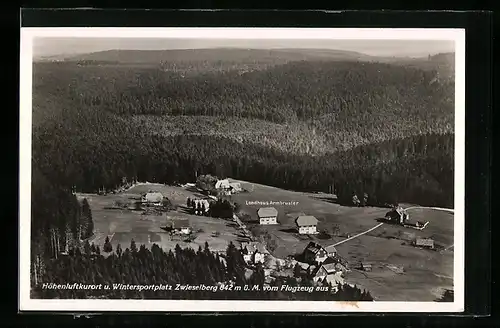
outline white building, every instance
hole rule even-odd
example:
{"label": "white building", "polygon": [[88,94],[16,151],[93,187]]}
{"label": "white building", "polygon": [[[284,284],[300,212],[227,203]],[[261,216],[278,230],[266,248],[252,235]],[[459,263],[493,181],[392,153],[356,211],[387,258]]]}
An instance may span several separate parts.
{"label": "white building", "polygon": [[317,234],[317,226],[318,220],[313,216],[301,215],[296,220],[296,224],[300,235],[301,234]]}
{"label": "white building", "polygon": [[303,251],[304,259],[307,263],[313,264],[320,263],[324,262],[328,257],[328,253],[326,249],[322,246],[321,245],[314,242],[310,242]]}
{"label": "white building", "polygon": [[325,249],[327,252],[328,257],[336,257],[337,253],[337,252],[336,248],[332,245],[325,247]]}
{"label": "white building", "polygon": [[277,224],[277,220],[278,212],[274,207],[268,207],[264,208],[260,208],[257,213],[258,215],[260,224],[262,225]]}
{"label": "white building", "polygon": [[253,242],[249,243],[242,243],[241,246],[243,258],[246,263],[256,264],[259,263],[264,263],[266,253],[264,248],[260,244]]}
{"label": "white building", "polygon": [[230,188],[230,184],[228,179],[221,179],[223,180],[218,180],[215,185],[215,189],[228,189]]}
{"label": "white building", "polygon": [[174,232],[186,235],[190,234],[192,231],[188,219],[181,218],[179,219],[171,219],[168,225],[172,230]]}
{"label": "white building", "polygon": [[338,287],[338,285],[342,285],[345,281],[343,277],[343,265],[330,258],[325,261],[312,272],[313,281],[316,282],[323,281],[326,279],[327,282],[331,284],[335,287]]}
{"label": "white building", "polygon": [[230,187],[232,191],[232,192],[237,193],[242,191],[242,188],[240,183],[238,182],[230,182]]}
{"label": "white building", "polygon": [[143,194],[141,198],[142,203],[150,204],[155,205],[162,205],[162,203],[164,196],[159,192],[148,192],[144,194]]}

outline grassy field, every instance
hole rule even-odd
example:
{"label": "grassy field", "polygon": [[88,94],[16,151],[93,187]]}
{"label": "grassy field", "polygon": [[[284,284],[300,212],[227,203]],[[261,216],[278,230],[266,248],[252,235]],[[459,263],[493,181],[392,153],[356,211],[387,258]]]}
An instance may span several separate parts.
{"label": "grassy field", "polygon": [[[413,209],[408,211],[412,220],[429,221],[429,225],[422,231],[389,224],[385,224],[366,234],[336,246],[337,250],[352,266],[361,261],[373,263],[373,272],[361,272],[354,269],[347,275],[347,281],[368,289],[377,300],[392,301],[432,301],[438,298],[444,287],[453,289],[453,247],[445,251],[439,251],[453,245],[453,214],[425,209]],[[371,207],[359,208],[339,206],[330,195],[299,193],[262,185],[254,184],[254,191],[250,193],[243,193],[231,196],[232,200],[241,204],[242,212],[250,217],[248,225],[257,225],[257,210],[264,206],[246,204],[251,201],[293,201],[297,204],[283,206],[273,205],[278,211],[279,225],[258,227],[262,231],[266,231],[275,236],[278,246],[272,253],[277,257],[282,258],[300,253],[310,241],[315,241],[325,246],[332,245],[351,236],[365,231],[379,224],[377,220],[384,217],[388,209]],[[338,226],[339,234],[329,239],[319,239],[317,235],[306,238],[296,233],[294,220],[299,213],[315,216],[318,220],[318,230],[326,229],[330,233],[334,226]],[[410,241],[416,237],[434,238],[437,250],[420,249],[412,246]],[[402,269],[402,273],[398,273],[393,267]]]}
{"label": "grassy field", "polygon": [[[409,210],[411,220],[429,221],[429,225],[422,231],[389,224],[385,224],[366,234],[336,246],[338,253],[348,261],[352,269],[347,275],[346,280],[370,291],[376,300],[391,301],[434,301],[447,288],[453,289],[453,248],[443,251],[453,244],[453,214],[424,209]],[[140,184],[122,193],[103,196],[90,194],[78,196],[88,198],[92,210],[96,233],[91,241],[102,247],[108,235],[115,249],[118,242],[124,248],[129,246],[132,239],[149,247],[155,242],[166,250],[174,248],[177,243],[182,247],[191,247],[196,249],[207,241],[213,250],[225,250],[230,240],[238,246],[243,239],[236,224],[227,220],[195,216],[185,213],[186,197],[199,197],[195,190],[191,191],[181,187],[152,184]],[[246,214],[245,224],[251,229],[257,226],[257,210],[267,205],[254,205],[247,203],[253,201],[294,202],[287,205],[270,205],[278,210],[278,225],[257,227],[260,231],[270,233],[277,242],[277,247],[272,253],[275,257],[280,258],[301,253],[310,241],[315,241],[325,246],[332,245],[380,224],[377,220],[384,217],[388,209],[371,207],[359,208],[339,206],[331,196],[323,194],[300,193],[262,185],[254,184],[253,192],[232,195],[230,200],[241,205],[240,218]],[[140,194],[151,190],[162,192],[178,209],[159,216],[153,215],[142,215],[142,211],[111,209],[116,201],[130,202],[131,207]],[[294,220],[301,213],[314,216],[319,220],[318,229],[332,232],[336,226],[338,234],[328,239],[321,239],[316,236],[301,236],[296,232]],[[175,238],[161,228],[166,224],[167,216],[188,218],[197,238],[190,242],[185,242],[179,237]],[[427,250],[414,247],[410,241],[418,236],[434,238],[438,250]],[[361,261],[373,263],[372,272],[362,272],[355,269],[355,264]],[[221,234],[216,237],[212,236],[215,231]]]}
{"label": "grassy field", "polygon": [[[132,187],[124,193],[103,195],[87,194],[79,194],[80,198],[87,198],[91,207],[94,223],[95,233],[90,242],[103,247],[106,236],[110,237],[114,250],[119,243],[123,249],[129,247],[132,239],[139,245],[143,244],[150,247],[154,242],[166,250],[173,249],[177,243],[182,247],[191,247],[196,250],[200,246],[204,247],[204,243],[208,242],[212,250],[225,250],[231,240],[237,247],[242,239],[238,226],[233,222],[220,219],[191,215],[185,212],[185,205],[187,197],[195,198],[197,194],[179,187],[161,185],[157,184],[143,184]],[[131,202],[131,208],[140,194],[150,190],[160,191],[171,200],[173,204],[178,206],[177,210],[160,215],[142,215],[143,212],[130,209],[112,209],[116,201],[123,202]],[[169,218],[188,218],[196,237],[192,242],[183,242],[184,238],[172,236],[163,229]],[[213,236],[213,232],[219,232],[219,236]]]}

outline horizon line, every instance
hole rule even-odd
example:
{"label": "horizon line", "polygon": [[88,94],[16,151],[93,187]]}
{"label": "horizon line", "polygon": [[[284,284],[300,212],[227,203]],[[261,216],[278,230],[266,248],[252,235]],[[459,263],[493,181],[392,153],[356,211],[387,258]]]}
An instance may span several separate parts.
{"label": "horizon line", "polygon": [[62,56],[66,56],[70,57],[100,53],[114,51],[157,51],[166,51],[207,50],[250,50],[266,51],[277,50],[295,50],[301,51],[316,50],[335,51],[358,54],[368,57],[379,58],[420,58],[442,54],[451,54],[455,53],[455,50],[435,52],[430,52],[426,55],[421,54],[417,55],[373,55],[354,50],[350,50],[330,48],[325,48],[313,47],[309,48],[279,47],[259,48],[255,47],[221,46],[216,46],[214,47],[188,48],[180,48],[170,49],[166,48],[162,49],[145,49],[123,48],[124,49],[116,48],[105,49],[94,51],[86,52],[64,53],[48,55],[33,55],[33,59],[48,58]]}

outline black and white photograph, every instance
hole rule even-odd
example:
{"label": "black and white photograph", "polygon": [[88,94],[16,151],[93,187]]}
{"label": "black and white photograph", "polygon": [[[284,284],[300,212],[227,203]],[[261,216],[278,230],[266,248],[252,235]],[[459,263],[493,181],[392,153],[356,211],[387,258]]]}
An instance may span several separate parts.
{"label": "black and white photograph", "polygon": [[465,32],[457,29],[157,28],[21,28],[20,111],[20,310],[132,311],[375,312],[460,312],[464,310],[464,258]]}

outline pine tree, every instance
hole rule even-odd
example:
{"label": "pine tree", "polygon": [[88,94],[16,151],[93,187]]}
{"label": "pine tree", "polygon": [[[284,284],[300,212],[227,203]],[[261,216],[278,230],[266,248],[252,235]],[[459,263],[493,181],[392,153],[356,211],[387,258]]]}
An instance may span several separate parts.
{"label": "pine tree", "polygon": [[135,240],[133,239],[131,239],[130,250],[132,253],[136,253],[138,251]]}
{"label": "pine tree", "polygon": [[109,236],[106,236],[105,242],[103,247],[103,251],[107,253],[109,253],[113,251],[113,249],[109,239]]}
{"label": "pine tree", "polygon": [[91,245],[90,244],[88,240],[86,240],[84,244],[84,252],[86,255],[90,255],[92,251]]}
{"label": "pine tree", "polygon": [[123,253],[123,251],[120,244],[117,244],[116,251],[115,251],[118,257],[122,257],[121,256]]}
{"label": "pine tree", "polygon": [[85,239],[91,237],[93,234],[93,228],[94,230],[92,215],[90,206],[87,199],[85,197],[82,202],[81,218],[82,232],[83,233],[82,238]]}

